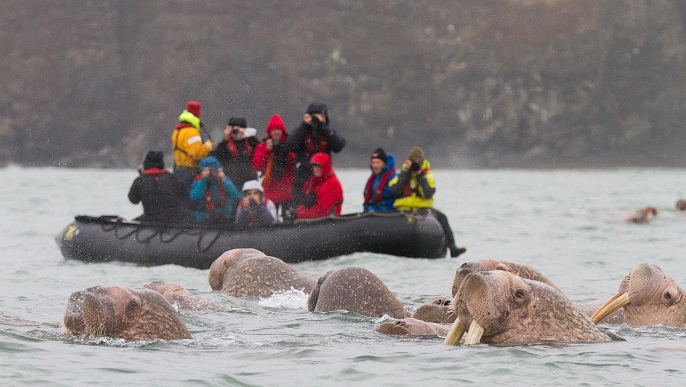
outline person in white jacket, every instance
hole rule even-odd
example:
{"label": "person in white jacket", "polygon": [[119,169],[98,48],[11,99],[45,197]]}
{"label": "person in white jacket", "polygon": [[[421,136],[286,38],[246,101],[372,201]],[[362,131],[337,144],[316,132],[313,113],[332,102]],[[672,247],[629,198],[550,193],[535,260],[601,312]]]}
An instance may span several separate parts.
{"label": "person in white jacket", "polygon": [[268,225],[277,222],[277,213],[275,204],[270,199],[265,199],[263,187],[258,180],[249,180],[244,183],[241,191],[243,198],[238,206],[235,223],[238,228],[242,228]]}

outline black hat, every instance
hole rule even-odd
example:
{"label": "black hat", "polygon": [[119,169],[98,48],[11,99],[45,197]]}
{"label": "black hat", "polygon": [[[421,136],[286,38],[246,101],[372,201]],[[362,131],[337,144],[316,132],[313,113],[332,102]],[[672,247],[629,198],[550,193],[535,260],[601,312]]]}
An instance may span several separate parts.
{"label": "black hat", "polygon": [[318,102],[313,102],[308,106],[307,110],[307,114],[322,113],[326,115],[327,113],[327,107],[324,103]]}
{"label": "black hat", "polygon": [[377,148],[371,155],[371,159],[375,158],[379,159],[385,163],[387,162],[387,157],[385,151],[381,148]]}
{"label": "black hat", "polygon": [[243,117],[231,117],[228,122],[229,127],[230,126],[237,126],[243,128],[247,128],[247,120]]}
{"label": "black hat", "polygon": [[151,168],[164,169],[164,160],[163,153],[158,150],[150,150],[146,155],[143,165],[144,170],[151,169]]}

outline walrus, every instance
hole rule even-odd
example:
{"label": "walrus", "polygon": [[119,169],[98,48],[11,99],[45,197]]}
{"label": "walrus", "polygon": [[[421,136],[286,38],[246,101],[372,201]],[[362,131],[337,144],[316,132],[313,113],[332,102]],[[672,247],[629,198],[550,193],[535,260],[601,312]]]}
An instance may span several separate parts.
{"label": "walrus", "polygon": [[530,342],[534,341],[593,342],[610,341],[609,337],[598,329],[588,316],[581,311],[557,289],[543,282],[523,278],[502,270],[494,270],[482,272],[474,272],[467,275],[457,293],[454,304],[457,317],[443,343],[456,346],[466,329],[467,335],[463,344],[468,345],[482,342],[489,344]]}
{"label": "walrus", "polygon": [[189,290],[175,283],[168,283],[160,281],[155,281],[145,285],[142,287],[156,291],[166,298],[169,302],[179,310],[184,311],[207,312],[229,311],[231,309],[214,302],[202,298],[192,294]]}
{"label": "walrus", "polygon": [[73,335],[82,335],[89,338],[102,337],[120,338],[126,340],[152,340],[157,339],[174,340],[191,338],[190,334],[174,307],[159,293],[146,288],[134,289],[118,286],[97,286],[71,293],[64,315],[63,322],[68,334]]}
{"label": "walrus", "polygon": [[366,269],[357,267],[350,267],[330,271],[319,278],[316,286],[312,291],[308,299],[308,311],[313,312],[326,312],[338,310],[343,310],[371,317],[380,317],[385,314],[398,319],[406,317],[404,307],[379,278]]}
{"label": "walrus", "polygon": [[686,211],[686,199],[679,199],[675,204],[675,209],[678,211]]}
{"label": "walrus", "polygon": [[298,272],[286,263],[277,258],[268,256],[256,249],[233,249],[224,253],[212,263],[208,275],[208,281],[212,290],[219,290],[226,294],[236,297],[268,298],[277,292],[288,290],[292,288],[302,290],[306,293],[310,293],[315,286],[317,279]]}
{"label": "walrus", "polygon": [[626,221],[629,222],[642,224],[640,223],[649,223],[652,219],[658,215],[658,210],[654,207],[645,207],[640,209],[633,212],[627,217]]}
{"label": "walrus", "polygon": [[454,298],[446,296],[434,296],[426,302],[418,307],[412,314],[412,318],[433,323],[453,323],[456,317],[452,310],[451,306]]}
{"label": "walrus", "polygon": [[668,275],[658,266],[642,263],[632,269],[628,275],[624,277],[619,287],[618,293],[606,301],[592,316],[594,322],[598,323],[611,313],[620,308],[624,308],[624,322],[633,328],[661,324],[677,327],[686,327],[686,298],[684,292],[672,277]]}
{"label": "walrus", "polygon": [[381,324],[377,327],[376,331],[383,334],[396,335],[427,335],[446,336],[448,329],[438,324],[413,318],[405,318],[393,321],[385,322]]}
{"label": "walrus", "polygon": [[500,270],[507,271],[520,277],[543,282],[557,289],[555,284],[538,270],[526,264],[488,259],[484,259],[476,262],[464,262],[456,271],[452,287],[452,296],[455,296],[462,282],[467,275],[473,272],[481,271]]}

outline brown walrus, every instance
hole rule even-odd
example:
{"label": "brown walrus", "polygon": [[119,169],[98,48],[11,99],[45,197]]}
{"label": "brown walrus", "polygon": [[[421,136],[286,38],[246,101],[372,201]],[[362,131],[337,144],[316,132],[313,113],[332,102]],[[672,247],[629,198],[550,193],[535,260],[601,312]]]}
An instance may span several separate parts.
{"label": "brown walrus", "polygon": [[412,318],[434,323],[453,323],[456,317],[452,310],[453,298],[446,296],[434,296],[426,302],[418,307],[412,314]]}
{"label": "brown walrus", "polygon": [[177,284],[158,281],[154,281],[154,282],[144,285],[144,288],[150,289],[159,293],[163,296],[174,306],[179,310],[185,311],[208,312],[228,311],[232,310],[214,302],[204,299],[193,294],[185,288]]}
{"label": "brown walrus", "polygon": [[454,298],[462,282],[467,275],[473,272],[483,271],[498,270],[507,271],[520,277],[537,281],[543,282],[553,287],[557,288],[555,284],[539,271],[531,266],[526,264],[488,259],[484,259],[476,262],[465,262],[456,270],[456,274],[453,281],[452,292]]}
{"label": "brown walrus", "polygon": [[430,335],[443,336],[447,334],[448,329],[436,323],[429,322],[413,318],[406,318],[393,321],[385,322],[381,324],[377,327],[376,331],[380,333],[392,335]]}
{"label": "brown walrus", "polygon": [[633,223],[647,223],[651,221],[651,220],[658,215],[658,210],[654,207],[649,206],[635,211],[628,216],[626,220]]}
{"label": "brown walrus", "polygon": [[686,199],[679,199],[675,204],[675,209],[678,211],[686,211]]}
{"label": "brown walrus", "polygon": [[624,322],[633,328],[638,327],[661,324],[678,327],[686,327],[686,298],[684,292],[671,276],[667,275],[660,267],[643,263],[633,268],[620,284],[618,293],[612,297],[591,316],[595,322],[600,322],[604,317],[618,309],[624,307]]}
{"label": "brown walrus", "polygon": [[319,278],[316,286],[308,298],[308,310],[312,312],[326,312],[338,310],[344,310],[371,317],[380,317],[386,314],[395,318],[402,318],[406,317],[403,305],[391,292],[379,278],[365,268],[349,267],[330,271]]}
{"label": "brown walrus", "polygon": [[468,345],[481,342],[490,344],[503,343],[515,343],[552,340],[565,342],[598,341],[610,341],[609,337],[598,330],[593,322],[557,289],[540,281],[526,279],[505,271],[495,270],[483,272],[473,272],[466,277],[456,295],[454,305],[458,317],[443,343],[456,346],[466,329],[468,333],[463,344]]}
{"label": "brown walrus", "polygon": [[161,294],[149,289],[134,289],[118,286],[97,286],[72,293],[67,304],[63,320],[68,333],[72,335],[82,335],[89,338],[100,337],[120,338],[126,340],[149,340],[160,339],[171,340],[192,338],[190,334],[174,308]]}
{"label": "brown walrus", "polygon": [[214,261],[209,270],[208,279],[210,286],[213,290],[219,290],[231,296],[238,297],[257,297],[267,298],[280,291],[285,291],[292,288],[302,290],[306,293],[310,293],[315,286],[317,279],[298,272],[280,259],[268,256],[256,249],[233,249],[226,252]]}

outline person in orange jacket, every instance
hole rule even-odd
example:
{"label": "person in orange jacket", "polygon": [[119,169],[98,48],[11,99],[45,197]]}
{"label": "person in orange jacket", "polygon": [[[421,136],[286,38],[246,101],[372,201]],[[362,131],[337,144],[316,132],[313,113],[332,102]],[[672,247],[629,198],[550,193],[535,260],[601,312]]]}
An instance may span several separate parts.
{"label": "person in orange jacket", "polygon": [[195,177],[200,171],[199,165],[201,160],[209,154],[214,144],[210,141],[203,141],[200,130],[202,125],[200,119],[201,107],[201,103],[196,101],[188,101],[186,108],[179,116],[179,122],[176,126],[172,134],[172,141],[174,160],[174,175],[182,184],[185,190],[189,191]]}
{"label": "person in orange jacket", "polygon": [[329,215],[340,215],[343,201],[343,190],[340,182],[332,169],[330,156],[322,151],[314,154],[310,160],[310,164],[312,169],[312,176],[305,184],[303,188],[304,202],[297,209],[297,218],[302,219],[311,219],[325,217]]}

